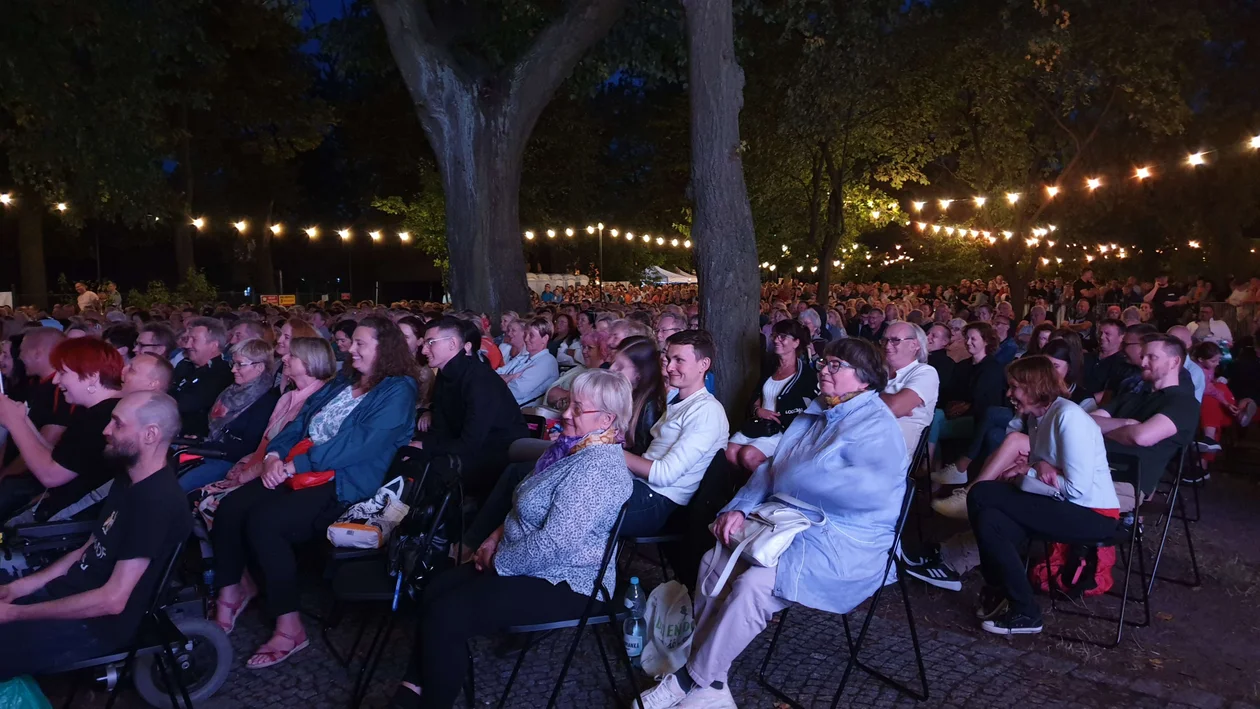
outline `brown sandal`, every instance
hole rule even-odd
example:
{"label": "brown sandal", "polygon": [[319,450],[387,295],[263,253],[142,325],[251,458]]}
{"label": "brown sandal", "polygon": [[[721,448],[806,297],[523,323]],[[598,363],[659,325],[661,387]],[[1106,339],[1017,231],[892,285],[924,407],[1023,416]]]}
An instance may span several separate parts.
{"label": "brown sandal", "polygon": [[[282,650],[271,648],[266,643],[246,660],[245,668],[253,670],[262,669],[282,663],[295,653],[309,646],[309,639],[305,639],[298,644],[296,637],[277,630],[273,634],[293,643],[293,647],[287,650]],[[269,661],[251,664],[252,659],[263,656],[271,656],[275,658]]]}
{"label": "brown sandal", "polygon": [[230,635],[234,630],[237,620],[255,596],[251,595],[243,595],[241,599],[233,605],[220,598],[215,601],[216,607],[216,615],[218,607],[227,608],[231,613],[230,621],[226,624],[216,619],[214,621],[225,633]]}

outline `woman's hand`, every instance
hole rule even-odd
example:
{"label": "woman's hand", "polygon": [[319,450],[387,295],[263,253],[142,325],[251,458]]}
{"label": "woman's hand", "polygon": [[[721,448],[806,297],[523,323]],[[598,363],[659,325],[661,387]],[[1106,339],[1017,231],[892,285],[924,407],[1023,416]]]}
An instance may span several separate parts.
{"label": "woman's hand", "polygon": [[480,545],[474,555],[474,565],[477,571],[493,570],[493,558],[499,544],[503,536],[503,527],[500,526]]}
{"label": "woman's hand", "polygon": [[265,461],[265,468],[262,477],[263,485],[268,489],[274,489],[285,482],[288,479],[287,468],[290,464],[285,463],[277,458],[270,458]]}
{"label": "woman's hand", "polygon": [[967,402],[952,402],[947,404],[945,410],[947,418],[957,418],[966,414],[970,409],[970,404]]}
{"label": "woman's hand", "polygon": [[777,423],[781,423],[780,416],[777,412],[760,407],[755,410],[755,417],[762,419],[772,420]]}
{"label": "woman's hand", "polygon": [[715,523],[714,530],[715,536],[725,545],[729,546],[731,542],[731,535],[736,534],[742,530],[745,520],[745,513],[737,511],[728,511],[718,516]]}
{"label": "woman's hand", "polygon": [[432,413],[427,411],[426,411],[417,418],[417,430],[421,432],[427,432],[432,424]]}
{"label": "woman's hand", "polygon": [[1058,482],[1059,472],[1055,467],[1044,461],[1040,461],[1035,467],[1038,479],[1047,485],[1057,488],[1059,487]]}

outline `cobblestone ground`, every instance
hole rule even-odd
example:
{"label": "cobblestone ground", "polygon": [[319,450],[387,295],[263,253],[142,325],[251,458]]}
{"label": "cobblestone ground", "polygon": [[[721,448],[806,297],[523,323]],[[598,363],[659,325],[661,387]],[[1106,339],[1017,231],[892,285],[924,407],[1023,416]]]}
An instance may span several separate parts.
{"label": "cobblestone ground", "polygon": [[[1151,628],[1127,630],[1124,644],[1111,651],[1044,635],[1006,640],[979,632],[969,614],[977,578],[968,575],[964,593],[946,593],[911,581],[910,590],[930,691],[929,701],[919,703],[856,671],[840,700],[844,707],[1051,707],[1260,707],[1255,668],[1260,662],[1257,603],[1260,554],[1254,541],[1260,533],[1260,493],[1252,479],[1217,477],[1203,494],[1203,520],[1193,527],[1205,579],[1203,589],[1191,590],[1160,582],[1153,599],[1155,619]],[[286,664],[260,672],[243,669],[244,658],[267,638],[261,613],[251,608],[231,639],[236,653],[232,676],[215,696],[197,706],[219,709],[347,706],[355,675],[337,662],[309,619],[313,645]],[[808,707],[828,707],[848,658],[839,617],[799,608],[789,616],[767,678]],[[897,679],[914,681],[915,661],[900,594],[893,585],[883,597],[862,658]],[[542,640],[526,659],[506,706],[544,708],[573,631],[562,631]],[[604,674],[597,645],[588,629],[558,702],[561,707],[617,707]],[[778,701],[758,683],[757,674],[776,625],[772,624],[737,661],[731,672],[732,692],[741,707],[778,708]],[[482,639],[473,645],[477,706],[494,706],[511,670],[515,654],[496,655],[497,642]],[[403,614],[363,706],[384,707],[405,665],[413,621]],[[1056,614],[1046,615],[1047,632],[1078,632],[1101,638],[1109,629]],[[1187,569],[1184,537],[1176,529],[1170,537],[1166,571],[1178,576]],[[349,647],[365,618],[353,612],[329,636],[341,651]],[[99,694],[82,694],[75,707],[103,706]],[[52,679],[44,683],[55,705],[65,685]],[[136,708],[144,703],[128,690],[119,705]],[[657,572],[646,562],[636,563],[641,575],[650,580]],[[618,686],[624,693],[628,685],[623,667],[616,666]],[[311,597],[308,605],[325,608],[325,598]],[[608,648],[618,640],[605,635]]]}

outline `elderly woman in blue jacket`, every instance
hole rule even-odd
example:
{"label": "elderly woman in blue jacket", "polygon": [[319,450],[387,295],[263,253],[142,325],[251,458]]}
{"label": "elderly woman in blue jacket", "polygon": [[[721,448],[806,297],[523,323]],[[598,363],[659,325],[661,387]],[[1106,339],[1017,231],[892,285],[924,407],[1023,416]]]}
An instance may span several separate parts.
{"label": "elderly woman in blue jacket", "polygon": [[[852,338],[829,343],[819,364],[820,396],[787,428],[773,458],[762,465],[719,515],[713,528],[720,544],[703,557],[695,605],[696,628],[687,664],[676,673],[667,675],[644,695],[645,709],[663,709],[676,706],[734,706],[727,683],[728,669],[745,647],[763,630],[773,614],[795,603],[834,613],[848,613],[888,582],[883,573],[905,489],[907,454],[904,438],[892,413],[879,397],[887,378],[882,353],[868,341]],[[776,494],[788,495],[817,509],[803,511],[816,522],[825,515],[826,523],[813,527],[796,536],[773,569],[737,561],[729,581],[729,595],[721,597],[715,583],[730,560],[731,535],[740,531],[748,514]]]}
{"label": "elderly woman in blue jacket", "polygon": [[273,666],[309,644],[299,617],[295,546],[321,535],[350,504],[372,496],[381,483],[396,451],[408,442],[414,429],[417,391],[416,360],[409,354],[401,330],[387,318],[372,316],[361,321],[353,333],[349,371],[310,396],[296,418],[269,442],[262,476],[229,493],[219,505],[212,534],[216,579],[220,589],[214,619],[229,633],[243,609],[260,592],[255,579],[264,585],[267,611],[277,619],[273,636],[245,663],[248,670]]}

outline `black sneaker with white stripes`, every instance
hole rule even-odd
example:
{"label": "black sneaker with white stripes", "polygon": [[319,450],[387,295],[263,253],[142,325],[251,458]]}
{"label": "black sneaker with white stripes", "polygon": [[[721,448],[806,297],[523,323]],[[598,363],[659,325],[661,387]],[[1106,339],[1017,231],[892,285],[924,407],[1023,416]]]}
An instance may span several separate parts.
{"label": "black sneaker with white stripes", "polygon": [[997,618],[983,621],[981,626],[984,631],[995,634],[1005,635],[1039,634],[1044,628],[1040,617],[1034,618],[1012,610]]}
{"label": "black sneaker with white stripes", "polygon": [[925,564],[905,567],[905,573],[924,582],[943,589],[957,592],[962,590],[961,576],[941,560]]}
{"label": "black sneaker with white stripes", "polygon": [[940,563],[942,558],[940,552],[939,544],[932,542],[924,542],[922,546],[917,554],[907,552],[904,547],[899,545],[898,550],[898,555],[903,564],[910,566],[920,566],[933,563]]}

